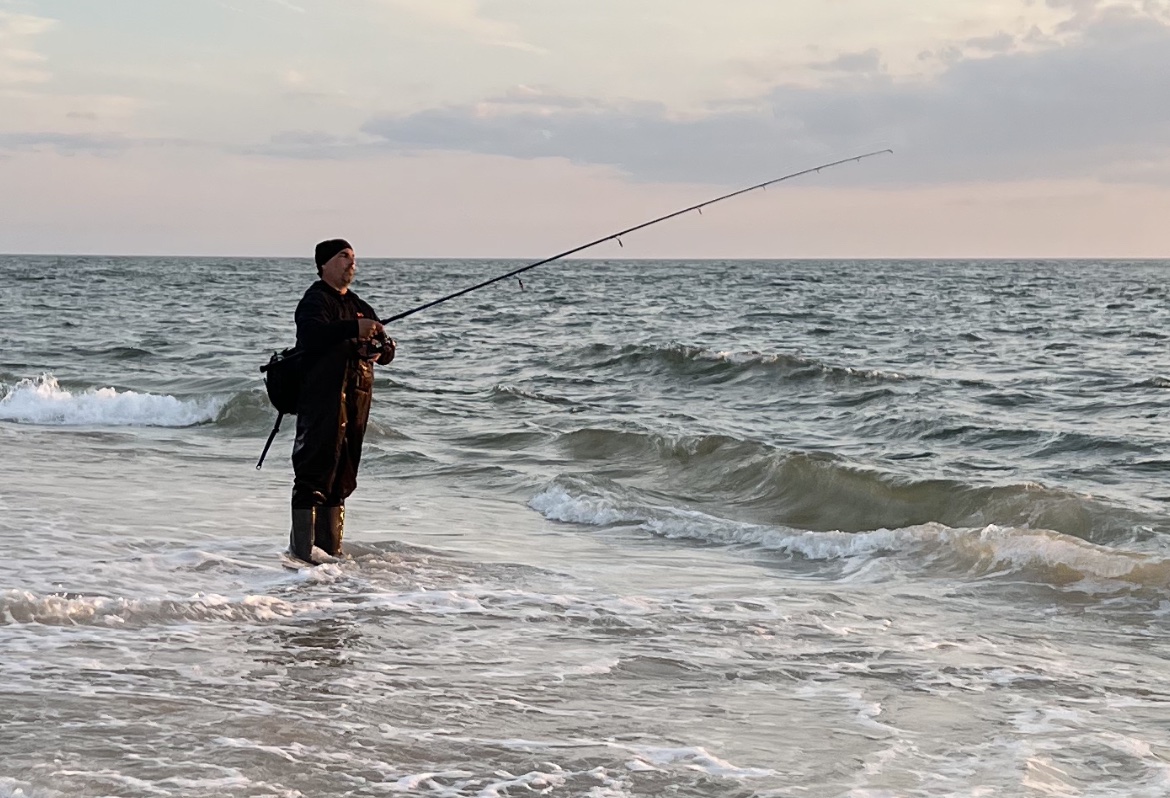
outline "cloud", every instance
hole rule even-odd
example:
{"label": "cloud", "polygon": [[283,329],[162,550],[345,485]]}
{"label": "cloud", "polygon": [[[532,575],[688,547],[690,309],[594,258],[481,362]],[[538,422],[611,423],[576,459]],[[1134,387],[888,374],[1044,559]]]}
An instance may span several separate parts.
{"label": "cloud", "polygon": [[479,0],[382,0],[386,5],[409,14],[418,21],[436,28],[452,30],[470,36],[477,42],[485,45],[519,50],[541,55],[547,54],[546,50],[523,40],[516,26],[487,18],[482,14]]}
{"label": "cloud", "polygon": [[1002,53],[1009,52],[1014,49],[1016,42],[1015,37],[1008,33],[1003,32],[993,35],[971,38],[964,42],[965,46],[974,50],[992,53]]}
{"label": "cloud", "polygon": [[302,14],[307,13],[306,9],[288,0],[267,0],[271,3]]}
{"label": "cloud", "polygon": [[49,150],[64,154],[89,154],[106,155],[125,151],[131,147],[133,142],[117,136],[63,133],[53,132],[0,132],[0,153],[27,152],[32,151]]}
{"label": "cloud", "polygon": [[[185,148],[216,149],[208,145],[184,139],[153,137],[138,137],[112,133],[76,133],[45,131],[22,131],[6,132],[0,131],[0,157],[17,153],[50,152],[66,155],[116,156],[136,149],[149,148]],[[79,117],[88,120],[89,115],[82,112]]]}
{"label": "cloud", "polygon": [[[272,15],[263,10],[256,7],[255,0],[249,0],[247,5],[241,6],[225,0],[215,0],[218,6],[233,13],[269,23],[275,22],[279,18]],[[287,0],[264,0],[268,5],[273,6],[300,14],[308,14],[307,9]]]}
{"label": "cloud", "polygon": [[813,69],[823,71],[853,73],[877,73],[883,71],[880,51],[874,47],[864,52],[843,54],[830,61],[811,65]]}
{"label": "cloud", "polygon": [[52,75],[44,68],[46,60],[43,56],[31,49],[31,40],[55,26],[55,20],[29,15],[0,11],[0,86],[17,84],[40,83],[48,81]]}
{"label": "cloud", "polygon": [[386,148],[368,136],[354,135],[340,135],[316,131],[285,131],[271,136],[267,142],[260,145],[247,145],[230,148],[229,152],[245,155],[289,158],[300,160],[349,160],[372,157],[386,154]]}
{"label": "cloud", "polygon": [[1170,155],[1170,30],[1158,17],[1112,8],[1098,10],[1090,0],[1049,0],[1075,4],[1079,13],[1096,15],[1073,40],[1030,51],[994,52],[1000,41],[983,43],[992,54],[958,59],[933,79],[895,79],[878,71],[882,60],[876,51],[845,56],[823,66],[853,72],[849,81],[837,76],[821,86],[777,85],[749,106],[709,107],[706,114],[678,118],[661,104],[604,102],[536,93],[498,98],[484,103],[375,117],[362,130],[391,151],[447,150],[527,158],[556,157],[579,163],[614,166],[637,180],[738,183],[780,164],[793,165],[891,145],[899,154],[896,179],[909,182],[944,182],[956,180],[1131,176],[1140,174],[1161,182],[1165,170],[1136,167],[1161,163]]}

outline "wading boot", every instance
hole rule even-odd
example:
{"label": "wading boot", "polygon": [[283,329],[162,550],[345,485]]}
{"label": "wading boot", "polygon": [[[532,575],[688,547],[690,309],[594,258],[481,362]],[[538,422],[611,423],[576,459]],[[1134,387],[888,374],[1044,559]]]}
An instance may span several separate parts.
{"label": "wading boot", "polygon": [[314,529],[314,543],[317,548],[335,558],[342,557],[342,543],[344,524],[344,506],[318,507]]}
{"label": "wading boot", "polygon": [[316,530],[329,515],[330,508],[320,507],[292,508],[292,526],[290,536],[289,556],[308,565],[318,565],[326,563],[337,563],[338,559],[315,545]]}
{"label": "wading boot", "polygon": [[312,550],[314,542],[314,529],[318,508],[314,507],[306,508],[294,508],[292,510],[292,522],[288,552],[289,556],[309,564],[314,564],[312,557]]}

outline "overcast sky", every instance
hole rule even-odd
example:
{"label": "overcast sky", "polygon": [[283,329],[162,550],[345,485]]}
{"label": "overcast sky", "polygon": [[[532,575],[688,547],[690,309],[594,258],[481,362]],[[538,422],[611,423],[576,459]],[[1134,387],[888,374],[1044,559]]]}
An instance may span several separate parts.
{"label": "overcast sky", "polygon": [[738,198],[592,251],[598,257],[1170,257],[1170,0],[225,0],[0,0],[0,252],[305,256],[320,237],[349,237],[362,257],[542,257],[721,193],[829,161],[887,147],[895,151]]}

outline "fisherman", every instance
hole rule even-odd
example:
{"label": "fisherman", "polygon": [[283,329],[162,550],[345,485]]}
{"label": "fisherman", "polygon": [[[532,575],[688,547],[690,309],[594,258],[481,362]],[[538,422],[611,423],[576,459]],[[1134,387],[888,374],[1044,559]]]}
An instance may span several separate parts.
{"label": "fisherman", "polygon": [[387,337],[374,309],[349,289],[357,267],[353,247],[344,239],[330,239],[316,244],[315,259],[319,279],[309,287],[296,308],[297,346],[305,355],[303,378],[297,410],[297,429],[292,455],[294,478],[289,556],[311,564],[334,562],[341,554],[345,500],[354,490],[372,395],[374,362],[384,366],[394,360],[396,343]]}

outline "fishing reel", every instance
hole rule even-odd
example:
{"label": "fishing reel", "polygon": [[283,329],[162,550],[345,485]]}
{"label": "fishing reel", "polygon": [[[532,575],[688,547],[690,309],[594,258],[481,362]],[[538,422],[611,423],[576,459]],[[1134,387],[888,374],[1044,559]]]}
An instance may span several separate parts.
{"label": "fishing reel", "polygon": [[[393,359],[396,352],[396,342],[383,333],[372,338],[358,342],[358,356],[364,360],[377,360],[383,364],[388,363]],[[389,353],[389,357],[384,359],[386,353]]]}

